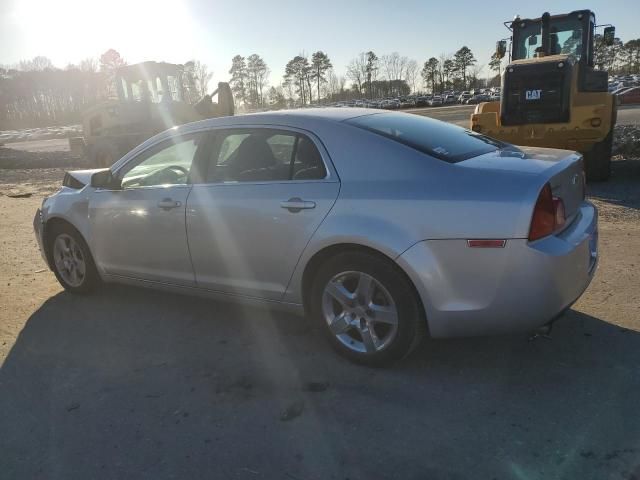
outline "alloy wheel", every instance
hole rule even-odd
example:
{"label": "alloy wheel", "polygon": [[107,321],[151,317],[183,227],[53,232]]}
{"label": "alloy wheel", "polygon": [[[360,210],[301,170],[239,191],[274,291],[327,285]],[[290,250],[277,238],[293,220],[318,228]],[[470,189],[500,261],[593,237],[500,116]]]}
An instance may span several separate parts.
{"label": "alloy wheel", "polygon": [[80,246],[69,234],[59,234],[55,241],[53,251],[53,257],[56,269],[61,277],[72,287],[77,287],[81,286],[85,278],[86,272],[86,263],[84,255]]}
{"label": "alloy wheel", "polygon": [[322,313],[332,334],[344,345],[351,350],[360,353],[371,354],[381,351],[391,343],[397,334],[398,326],[398,312],[392,297],[384,286],[372,276],[363,272],[353,271],[347,271],[335,275],[325,286],[322,298]]}

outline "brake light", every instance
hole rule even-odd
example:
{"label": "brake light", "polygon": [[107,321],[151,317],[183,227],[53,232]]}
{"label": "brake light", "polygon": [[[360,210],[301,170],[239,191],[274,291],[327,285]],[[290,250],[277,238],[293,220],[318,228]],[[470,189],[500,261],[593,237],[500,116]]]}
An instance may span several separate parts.
{"label": "brake light", "polygon": [[541,190],[535,205],[531,222],[528,240],[531,241],[536,240],[552,234],[559,228],[563,226],[566,220],[565,209],[562,199],[557,197],[553,197],[550,185],[547,183]]}

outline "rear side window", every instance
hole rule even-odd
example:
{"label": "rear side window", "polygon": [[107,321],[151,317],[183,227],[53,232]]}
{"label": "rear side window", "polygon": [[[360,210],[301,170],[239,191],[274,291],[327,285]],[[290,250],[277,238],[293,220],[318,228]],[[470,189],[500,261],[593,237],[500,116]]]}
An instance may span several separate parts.
{"label": "rear side window", "polygon": [[302,180],[317,180],[326,178],[326,170],[321,156],[313,142],[305,136],[297,133],[271,129],[234,129],[218,131],[218,147],[214,148],[207,174],[207,183],[224,182],[252,182]]}
{"label": "rear side window", "polygon": [[346,122],[403,144],[436,158],[452,163],[457,162],[505,147],[504,143],[459,127],[423,116],[401,113],[384,113],[367,115],[346,120]]}

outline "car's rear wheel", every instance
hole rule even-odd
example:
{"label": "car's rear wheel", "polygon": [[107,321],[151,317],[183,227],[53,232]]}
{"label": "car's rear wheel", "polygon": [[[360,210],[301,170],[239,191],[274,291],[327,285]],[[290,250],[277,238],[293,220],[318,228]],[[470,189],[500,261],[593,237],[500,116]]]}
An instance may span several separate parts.
{"label": "car's rear wheel", "polygon": [[49,237],[50,241],[49,250],[54,273],[60,284],[67,290],[74,293],[90,293],[101,282],[90,252],[82,236],[72,227],[65,225],[55,225]]}
{"label": "car's rear wheel", "polygon": [[422,307],[411,283],[396,265],[378,255],[357,251],[338,254],[322,265],[314,278],[310,298],[310,305],[313,315],[332,345],[340,354],[357,363],[373,366],[383,366],[407,356],[423,338],[426,328]]}

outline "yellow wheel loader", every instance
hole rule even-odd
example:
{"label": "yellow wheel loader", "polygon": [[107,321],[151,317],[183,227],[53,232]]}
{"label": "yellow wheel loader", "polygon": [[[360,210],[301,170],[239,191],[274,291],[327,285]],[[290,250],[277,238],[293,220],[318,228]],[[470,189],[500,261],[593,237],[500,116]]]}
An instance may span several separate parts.
{"label": "yellow wheel loader", "polygon": [[[517,17],[511,22],[504,23],[512,32],[509,62],[503,74],[500,101],[479,104],[471,116],[471,130],[517,145],[548,147],[573,150],[583,153],[587,180],[606,181],[610,174],[612,140],[617,111],[615,97],[608,92],[608,72],[594,69],[594,38],[596,26],[594,13],[588,9],[559,15],[543,14],[541,18],[523,19]],[[603,36],[604,44],[613,44],[615,28],[607,24]],[[497,56],[503,59],[507,50],[507,40],[499,40],[496,49]]]}
{"label": "yellow wheel loader", "polygon": [[[228,83],[218,83],[218,89],[210,95],[206,95],[193,105],[189,102],[189,98],[193,98],[193,83],[189,82],[183,66],[161,62],[146,62],[138,64],[122,67],[115,72],[114,80],[117,97],[97,104],[84,111],[82,117],[83,136],[69,139],[71,153],[85,157],[89,166],[108,167],[130,150],[152,136],[173,126],[213,117],[234,115],[234,104],[232,94]],[[218,103],[211,101],[216,94],[218,98]]]}

